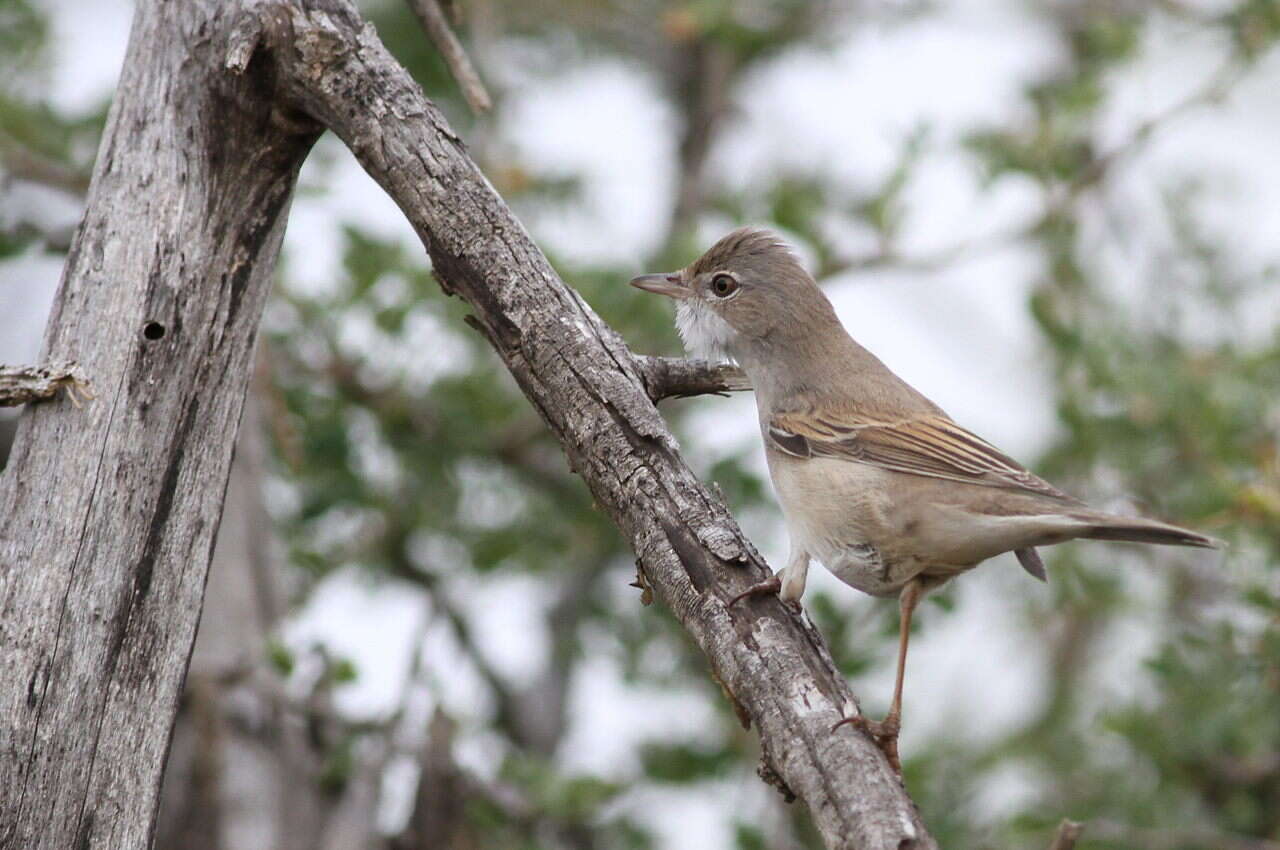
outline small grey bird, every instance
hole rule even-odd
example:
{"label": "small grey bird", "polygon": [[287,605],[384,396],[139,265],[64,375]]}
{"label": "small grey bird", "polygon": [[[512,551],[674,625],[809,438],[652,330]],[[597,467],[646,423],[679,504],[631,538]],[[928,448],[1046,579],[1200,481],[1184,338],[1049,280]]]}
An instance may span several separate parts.
{"label": "small grey bird", "polygon": [[745,227],[728,234],[684,270],[634,278],[632,285],[676,300],[676,327],[690,353],[713,360],[729,356],[746,372],[754,389],[769,470],[790,535],[791,553],[784,569],[730,602],[758,594],[776,594],[793,604],[803,595],[810,559],[817,559],[846,584],[876,597],[898,596],[901,613],[896,685],[888,716],[880,723],[852,716],[835,725],[853,723],[869,733],[900,771],[897,748],[906,653],[912,612],[924,594],[991,557],[1012,550],[1026,572],[1045,581],[1045,569],[1035,547],[1080,538],[1217,548],[1217,540],[1150,519],[1118,516],[1094,510],[1032,474],[989,443],[960,426],[848,335],[826,297],[784,242],[767,231]]}

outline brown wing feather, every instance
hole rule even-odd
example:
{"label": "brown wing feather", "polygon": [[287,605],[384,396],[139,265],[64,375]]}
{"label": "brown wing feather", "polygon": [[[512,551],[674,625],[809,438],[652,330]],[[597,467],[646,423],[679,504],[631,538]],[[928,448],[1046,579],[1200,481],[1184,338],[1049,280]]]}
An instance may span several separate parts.
{"label": "brown wing feather", "polygon": [[1061,500],[1075,501],[1064,493],[1036,476],[990,444],[943,416],[931,415],[893,422],[873,419],[858,414],[817,409],[776,413],[769,425],[769,438],[776,448],[794,457],[825,457],[864,463],[895,471],[989,486],[1023,490]]}

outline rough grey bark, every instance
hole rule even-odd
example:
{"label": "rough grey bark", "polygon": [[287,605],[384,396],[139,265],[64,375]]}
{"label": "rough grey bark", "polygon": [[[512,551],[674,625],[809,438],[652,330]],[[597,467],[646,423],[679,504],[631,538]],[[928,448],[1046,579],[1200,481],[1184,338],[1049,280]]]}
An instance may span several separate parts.
{"label": "rough grey bark", "polygon": [[69,253],[44,342],[44,362],[78,362],[93,379],[96,401],[78,409],[62,398],[27,407],[0,488],[0,848],[146,848],[150,843],[166,749],[195,628],[250,367],[258,324],[298,168],[317,134],[315,124],[292,122],[265,97],[271,82],[265,64],[233,77],[222,70],[232,5],[219,0],[141,1],[137,6],[130,45],[93,174],[85,215]]}
{"label": "rough grey bark", "polygon": [[670,607],[707,656],[714,674],[758,727],[768,768],[808,805],[828,847],[903,850],[935,846],[898,778],[869,739],[850,729],[834,735],[830,729],[855,703],[812,625],[774,600],[728,609],[727,600],[769,573],[724,506],[691,474],[646,389],[642,365],[576,293],[564,285],[466,153],[460,139],[347,2],[333,1],[328,12],[280,6],[245,25],[245,43],[232,55],[232,67],[243,67],[257,48],[272,55],[281,85],[297,106],[340,136],[368,171],[401,207],[427,248],[442,286],[474,306],[474,325],[487,336],[537,410],[561,442],[572,465],[635,548],[643,578]]}

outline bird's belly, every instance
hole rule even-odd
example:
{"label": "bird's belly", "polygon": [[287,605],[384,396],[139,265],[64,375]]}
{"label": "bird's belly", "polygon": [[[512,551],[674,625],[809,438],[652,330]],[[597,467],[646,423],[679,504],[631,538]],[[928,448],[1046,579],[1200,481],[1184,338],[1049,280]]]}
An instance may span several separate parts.
{"label": "bird's belly", "polygon": [[921,567],[913,563],[894,563],[886,562],[881,552],[869,543],[829,547],[820,552],[812,553],[829,571],[846,584],[865,593],[875,596],[886,597],[897,595],[905,583],[920,571]]}
{"label": "bird's belly", "polygon": [[925,565],[914,558],[884,545],[889,538],[891,506],[885,496],[884,471],[870,466],[826,459],[794,460],[770,457],[771,473],[793,542],[845,583],[856,589],[875,596],[895,596],[905,583],[922,571]]}

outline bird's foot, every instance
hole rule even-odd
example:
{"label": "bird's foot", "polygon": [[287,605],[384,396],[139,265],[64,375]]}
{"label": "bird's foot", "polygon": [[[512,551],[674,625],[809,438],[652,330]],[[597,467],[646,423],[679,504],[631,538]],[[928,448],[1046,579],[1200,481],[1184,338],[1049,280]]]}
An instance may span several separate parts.
{"label": "bird's foot", "polygon": [[[782,587],[781,578],[776,574],[769,578],[750,587],[745,591],[737,595],[728,602],[727,607],[732,607],[742,600],[749,597],[772,595],[778,595]],[[799,608],[798,603],[792,602],[787,604],[793,608]]]}
{"label": "bird's foot", "polygon": [[900,729],[900,717],[892,713],[882,721],[871,720],[860,714],[843,718],[832,727],[833,733],[846,724],[853,725],[869,736],[884,754],[894,770],[901,776],[902,771],[898,748],[898,740]]}

